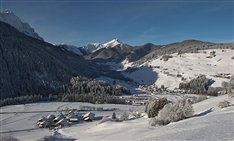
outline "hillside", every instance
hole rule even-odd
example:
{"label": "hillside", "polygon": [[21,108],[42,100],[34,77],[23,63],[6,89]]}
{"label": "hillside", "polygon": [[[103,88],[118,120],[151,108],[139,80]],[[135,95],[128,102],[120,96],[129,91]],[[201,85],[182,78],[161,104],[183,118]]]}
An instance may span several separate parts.
{"label": "hillside", "polygon": [[124,64],[133,63],[139,60],[141,60],[145,56],[151,52],[161,47],[160,45],[148,44],[147,44],[140,46],[136,46],[134,47],[127,44],[119,43],[120,44],[114,43],[115,46],[109,47],[104,48],[104,47],[99,49],[92,53],[85,56],[86,60],[90,60],[99,64],[104,64],[102,65],[110,66],[111,69],[114,70],[124,69],[126,65]]}
{"label": "hillside", "polygon": [[198,51],[199,50],[216,49],[234,49],[234,44],[232,43],[215,43],[202,41],[196,40],[186,40],[181,42],[169,44],[155,50],[146,55],[145,57],[134,63],[139,64],[146,62],[147,60],[151,60],[153,58],[157,58],[157,57],[165,54],[182,53],[194,53]]}
{"label": "hillside", "polygon": [[[90,60],[92,59],[92,60],[96,59],[108,61],[108,60],[113,59],[121,58],[121,56],[125,55],[127,53],[131,52],[132,47],[128,45],[117,42],[113,42],[113,41],[110,43],[103,44],[103,46],[98,48],[98,50],[97,50],[91,54],[86,57],[86,58]],[[112,45],[114,46],[111,46]]]}
{"label": "hillside", "polygon": [[[175,53],[168,55],[165,60],[165,55],[160,55],[147,61],[141,65],[131,65],[132,67],[136,66],[136,70],[131,72],[125,71],[125,75],[133,79],[140,84],[147,84],[153,87],[161,87],[162,84],[169,89],[174,90],[175,88],[179,88],[179,84],[182,82],[187,82],[192,79],[200,75],[205,75],[209,78],[215,80],[213,87],[220,87],[223,81],[228,81],[230,77],[234,72],[234,65],[233,67],[234,61],[233,57],[234,55],[234,50],[230,49],[211,49],[207,50],[199,50],[195,53],[180,53],[182,54]],[[211,52],[215,51],[215,57],[209,57]],[[148,75],[149,77],[144,77]],[[151,76],[156,76],[152,78]]]}
{"label": "hillside", "polygon": [[61,92],[61,88],[65,85],[69,83],[70,79],[75,76],[80,75],[93,78],[97,77],[101,75],[107,75],[112,76],[119,79],[123,78],[122,75],[114,71],[109,71],[108,68],[98,66],[87,61],[80,56],[62,47],[53,46],[53,45],[26,35],[18,31],[14,28],[6,23],[0,22],[0,72],[1,76],[0,81],[0,87],[1,99],[11,97],[26,95],[35,95],[39,94],[43,95],[47,95],[50,93],[57,93]]}

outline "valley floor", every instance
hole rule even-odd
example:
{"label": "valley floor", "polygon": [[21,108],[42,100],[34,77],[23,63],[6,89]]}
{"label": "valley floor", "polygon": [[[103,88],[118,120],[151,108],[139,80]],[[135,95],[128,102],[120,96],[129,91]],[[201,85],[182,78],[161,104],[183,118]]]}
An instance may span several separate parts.
{"label": "valley floor", "polygon": [[[234,140],[234,98],[231,98],[226,95],[217,97],[213,97],[193,105],[195,112],[195,116],[191,118],[177,122],[171,123],[169,125],[152,127],[148,125],[149,119],[145,116],[139,119],[120,122],[113,122],[109,121],[101,124],[98,123],[101,121],[85,122],[57,130],[61,134],[66,138],[77,140],[108,140],[106,141],[115,140],[135,140],[139,141],[152,140],[224,140]],[[38,140],[44,137],[52,134],[52,131],[45,129],[39,129],[35,126],[36,120],[43,115],[47,115],[52,112],[44,112],[47,111],[56,111],[58,107],[63,108],[67,107],[72,108],[77,108],[81,105],[87,105],[94,106],[92,104],[74,102],[76,103],[70,103],[55,102],[51,103],[38,103],[22,105],[6,106],[1,108],[0,121],[1,128],[0,135],[3,136],[12,136],[24,141],[29,141]],[[142,106],[118,105],[108,104],[100,104],[95,106],[102,107],[105,109],[113,108],[117,108],[116,112],[117,116],[124,112],[135,111],[143,112],[144,107]],[[231,106],[221,109],[217,106],[219,102],[225,100],[231,102]],[[98,116],[102,116],[111,115],[114,111],[102,111],[94,112]],[[3,113],[5,112],[12,112],[10,113]]]}

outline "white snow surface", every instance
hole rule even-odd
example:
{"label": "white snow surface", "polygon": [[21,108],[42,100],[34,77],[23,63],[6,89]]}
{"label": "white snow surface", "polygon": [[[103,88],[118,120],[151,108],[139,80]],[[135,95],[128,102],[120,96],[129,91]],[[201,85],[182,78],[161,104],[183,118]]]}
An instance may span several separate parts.
{"label": "white snow surface", "polygon": [[[178,141],[191,140],[210,140],[214,141],[227,140],[234,140],[234,99],[229,97],[226,95],[217,97],[213,97],[193,105],[195,113],[195,116],[188,119],[177,122],[171,123],[165,126],[150,127],[148,123],[150,119],[145,116],[143,118],[121,122],[113,122],[109,121],[101,124],[97,121],[80,123],[75,125],[57,130],[62,136],[82,141],[95,141],[99,140],[110,141],[124,141],[133,140],[137,141],[154,140],[174,140]],[[115,111],[118,117],[122,112],[135,111],[143,112],[143,107],[139,106],[122,105],[104,104],[95,105],[86,103],[70,102],[53,102],[51,103],[38,103],[22,105],[6,106],[1,108],[1,112],[14,112],[10,114],[1,114],[1,132],[1,136],[13,136],[23,141],[29,141],[38,140],[44,137],[52,134],[52,132],[47,129],[39,129],[35,127],[36,120],[42,116],[40,115],[48,115],[48,112],[39,112],[43,110],[55,110],[59,107],[66,108],[64,107],[76,108],[80,105],[86,105],[97,106],[107,108],[118,108],[119,110]],[[231,102],[231,106],[221,109],[217,107],[218,103],[224,100]],[[99,111],[95,114],[98,116],[112,115],[112,111]],[[20,112],[29,112],[27,113],[18,113]]]}
{"label": "white snow surface", "polygon": [[[200,75],[205,75],[210,78],[216,81],[211,85],[214,87],[219,87],[223,81],[229,81],[229,79],[216,77],[213,76],[219,73],[230,73],[230,75],[234,75],[234,59],[231,58],[234,56],[234,50],[228,49],[212,49],[210,50],[200,50],[199,53],[186,53],[181,55],[181,56],[176,53],[172,54],[173,58],[171,58],[167,61],[160,60],[161,56],[156,59],[150,60],[139,66],[136,67],[140,68],[136,71],[130,73],[126,73],[126,77],[127,76],[137,82],[145,82],[151,85],[156,85],[160,87],[162,85],[172,90],[179,87],[179,83],[182,83],[181,77],[177,77],[177,73],[181,75],[188,81]],[[212,58],[206,58],[212,50],[216,52],[216,56]],[[153,79],[153,75],[158,77],[154,78]],[[132,65],[130,64],[123,64],[126,65]],[[145,68],[148,67],[148,69]]]}
{"label": "white snow surface", "polygon": [[118,39],[114,39],[110,41],[103,44],[104,49],[105,48],[109,48],[117,46],[117,45],[122,44]]}
{"label": "white snow surface", "polygon": [[18,30],[18,31],[23,33],[34,38],[41,40],[43,40],[43,38],[39,36],[29,24],[21,21],[21,19],[12,12],[10,11],[4,10],[6,11],[0,11],[0,21],[4,22],[11,25],[12,26]]}

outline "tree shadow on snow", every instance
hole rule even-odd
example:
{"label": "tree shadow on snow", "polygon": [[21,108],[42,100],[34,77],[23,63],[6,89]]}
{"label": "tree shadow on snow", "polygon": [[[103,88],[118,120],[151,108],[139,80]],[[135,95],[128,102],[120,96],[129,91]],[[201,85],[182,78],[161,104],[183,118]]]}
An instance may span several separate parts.
{"label": "tree shadow on snow", "polygon": [[193,116],[193,117],[197,117],[204,116],[213,111],[214,108],[211,108],[207,110]]}
{"label": "tree shadow on snow", "polygon": [[72,138],[57,136],[47,136],[43,138],[37,141],[76,141],[76,139]]}

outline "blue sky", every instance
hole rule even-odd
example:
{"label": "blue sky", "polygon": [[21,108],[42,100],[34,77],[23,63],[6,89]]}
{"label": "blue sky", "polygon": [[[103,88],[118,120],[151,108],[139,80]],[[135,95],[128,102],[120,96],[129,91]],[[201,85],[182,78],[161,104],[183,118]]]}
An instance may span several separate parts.
{"label": "blue sky", "polygon": [[46,41],[57,44],[60,43],[66,43],[79,46],[96,42],[102,43],[110,40],[116,38],[131,45],[141,45],[146,43],[165,44],[176,42],[189,39],[195,39],[216,42],[230,42],[234,40],[234,0],[174,0],[131,0],[78,0],[0,0],[0,4],[1,10],[7,9],[12,11],[24,21],[28,22]]}

